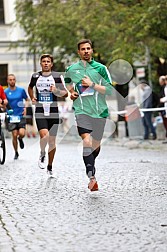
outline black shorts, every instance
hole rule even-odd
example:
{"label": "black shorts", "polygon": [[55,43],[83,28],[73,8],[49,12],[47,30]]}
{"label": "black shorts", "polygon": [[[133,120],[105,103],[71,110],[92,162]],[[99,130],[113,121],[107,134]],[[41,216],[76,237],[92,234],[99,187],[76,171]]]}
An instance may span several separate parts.
{"label": "black shorts", "polygon": [[89,116],[84,114],[79,114],[81,115],[76,115],[76,119],[78,131],[79,135],[81,135],[85,133],[90,133],[90,134],[93,138],[94,139],[100,141],[102,138],[103,137],[104,129],[106,122],[106,118],[93,118]]}
{"label": "black shorts", "polygon": [[57,134],[59,122],[59,118],[48,118],[45,117],[41,118],[36,118],[36,123],[38,131],[40,131],[42,129],[47,129],[49,132],[50,136],[56,136]]}
{"label": "black shorts", "polygon": [[20,128],[24,128],[25,130],[26,123],[26,119],[25,118],[21,118],[20,122],[18,123],[7,123],[7,125],[8,131],[19,130]]}

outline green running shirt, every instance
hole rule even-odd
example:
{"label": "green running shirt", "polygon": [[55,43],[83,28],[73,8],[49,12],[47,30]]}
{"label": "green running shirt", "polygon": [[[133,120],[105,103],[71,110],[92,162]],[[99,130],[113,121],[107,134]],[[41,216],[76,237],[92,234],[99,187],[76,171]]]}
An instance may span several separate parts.
{"label": "green running shirt", "polygon": [[[94,118],[105,118],[109,116],[109,113],[106,101],[106,95],[111,95],[112,83],[111,85],[112,81],[109,72],[106,67],[102,64],[94,60],[89,61],[91,62],[86,62],[86,66],[85,67],[81,59],[80,61],[70,66],[66,69],[65,78],[65,82],[66,86],[71,85],[73,85],[75,91],[78,92],[79,96],[73,103],[73,107],[76,115],[79,114],[85,114]],[[86,90],[82,87],[81,82],[85,75],[89,77],[91,80],[93,82],[100,85],[105,86],[106,90],[106,94],[102,94],[91,88],[86,88]]]}

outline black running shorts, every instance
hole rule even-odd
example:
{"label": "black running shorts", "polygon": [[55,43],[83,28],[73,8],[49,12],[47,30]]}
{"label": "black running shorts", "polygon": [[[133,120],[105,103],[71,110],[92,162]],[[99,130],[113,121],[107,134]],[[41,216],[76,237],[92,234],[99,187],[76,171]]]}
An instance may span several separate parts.
{"label": "black running shorts", "polygon": [[40,131],[42,129],[48,129],[50,136],[56,136],[57,134],[59,122],[59,118],[50,118],[44,117],[42,118],[36,118],[36,123],[38,131]]}
{"label": "black running shorts", "polygon": [[7,125],[8,131],[19,130],[20,128],[24,128],[25,130],[26,124],[26,118],[21,118],[20,122],[18,123],[7,123]]}

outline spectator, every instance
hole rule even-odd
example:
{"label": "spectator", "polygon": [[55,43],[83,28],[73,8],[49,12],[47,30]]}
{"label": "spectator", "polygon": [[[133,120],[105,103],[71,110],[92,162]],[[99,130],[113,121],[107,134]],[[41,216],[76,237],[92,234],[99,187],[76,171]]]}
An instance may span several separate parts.
{"label": "spectator", "polygon": [[69,131],[68,118],[69,116],[68,111],[69,113],[68,107],[66,103],[67,102],[62,101],[60,103],[59,101],[59,106],[58,106],[60,118],[61,120],[61,124],[63,132],[63,133],[67,133]]}
{"label": "spectator", "polygon": [[[161,84],[160,84],[162,88],[161,93],[160,104],[161,102],[162,106],[167,107],[167,75],[165,76],[161,76]],[[167,110],[163,110],[161,113],[161,114],[163,121],[164,126],[166,131],[166,138],[167,136]],[[162,143],[167,143],[167,141],[166,141]]]}
{"label": "spectator", "polygon": [[29,101],[26,108],[26,134],[29,139],[32,135],[32,137],[36,137],[36,132],[34,122],[34,117],[33,108],[31,102]]}
{"label": "spectator", "polygon": [[[154,125],[153,127],[152,116],[152,111],[144,111],[143,114],[143,118],[142,118],[144,129],[144,138],[145,140],[149,139],[149,135],[151,132],[153,136],[153,140],[157,139],[156,138],[156,131]],[[141,84],[141,88],[143,92],[142,97],[142,105],[143,109],[153,108],[151,107],[153,107],[152,90],[147,81],[143,80],[139,83]]]}

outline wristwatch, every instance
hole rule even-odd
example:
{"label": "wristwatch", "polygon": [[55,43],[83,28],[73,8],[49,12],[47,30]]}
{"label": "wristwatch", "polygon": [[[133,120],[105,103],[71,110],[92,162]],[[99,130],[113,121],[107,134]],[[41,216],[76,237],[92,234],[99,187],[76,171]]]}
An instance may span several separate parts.
{"label": "wristwatch", "polygon": [[94,88],[96,84],[97,83],[92,82],[91,88]]}

